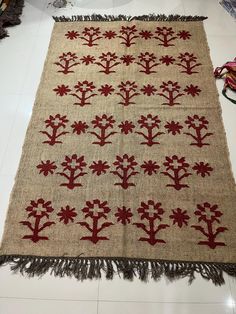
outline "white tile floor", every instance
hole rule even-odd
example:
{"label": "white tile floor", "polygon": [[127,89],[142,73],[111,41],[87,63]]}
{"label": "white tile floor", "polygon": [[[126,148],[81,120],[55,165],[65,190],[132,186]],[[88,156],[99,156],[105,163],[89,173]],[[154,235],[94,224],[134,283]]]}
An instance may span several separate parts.
{"label": "white tile floor", "polygon": [[[0,179],[0,237],[2,232],[10,193],[12,187],[20,156],[25,133],[30,117],[36,90],[38,85],[53,25],[52,15],[90,14],[94,12],[101,14],[120,14],[135,15],[155,12],[169,14],[205,15],[210,18],[204,22],[214,67],[220,65],[236,56],[236,22],[222,9],[217,0],[173,0],[169,1],[157,0],[70,0],[74,4],[66,9],[55,10],[47,4],[51,0],[25,0],[25,6],[22,18],[22,24],[9,30],[10,37],[0,41]],[[199,314],[236,314],[235,302],[236,298],[236,282],[226,276],[226,284],[221,287],[216,287],[198,277],[190,287],[185,279],[172,283],[168,283],[163,279],[156,283],[150,281],[147,285],[136,280],[132,283],[123,281],[118,278],[112,281],[103,280],[80,283],[73,279],[56,279],[47,275],[41,279],[27,279],[10,273],[8,267],[3,267],[0,271],[0,314],[55,314],[119,314],[144,314]],[[235,120],[236,114],[236,107],[220,96],[233,171],[236,178],[236,148],[235,144],[236,126]],[[220,93],[223,83],[216,82]]]}

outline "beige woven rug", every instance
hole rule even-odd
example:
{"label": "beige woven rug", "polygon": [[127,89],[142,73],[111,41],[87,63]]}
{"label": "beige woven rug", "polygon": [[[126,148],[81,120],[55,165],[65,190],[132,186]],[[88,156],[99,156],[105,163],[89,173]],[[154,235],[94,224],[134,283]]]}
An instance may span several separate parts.
{"label": "beige woven rug", "polygon": [[170,279],[187,276],[192,280],[196,272],[218,284],[224,283],[223,272],[236,276],[236,250],[235,220],[236,200],[235,185],[231,171],[221,113],[202,17],[157,16],[153,15],[133,18],[121,17],[104,17],[95,15],[90,17],[56,18],[48,53],[31,120],[27,133],[15,185],[12,194],[0,254],[1,264],[11,263],[12,268],[30,276],[43,274],[50,270],[56,275],[74,276],[79,279],[100,278],[102,269],[109,279],[117,271],[129,280],[136,275],[144,281],[149,277],[157,279],[164,273]]}

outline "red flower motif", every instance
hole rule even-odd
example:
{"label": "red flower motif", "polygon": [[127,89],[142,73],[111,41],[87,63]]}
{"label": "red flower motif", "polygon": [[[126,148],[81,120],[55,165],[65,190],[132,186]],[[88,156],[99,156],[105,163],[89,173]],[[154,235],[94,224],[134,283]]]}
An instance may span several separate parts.
{"label": "red flower motif", "polygon": [[79,37],[79,33],[77,31],[71,30],[73,31],[69,31],[64,35],[68,38],[66,39],[74,40],[72,39],[77,39]]}
{"label": "red flower motif", "polygon": [[133,40],[136,38],[138,38],[138,36],[134,34],[137,32],[137,29],[135,25],[131,26],[122,26],[120,32],[122,35],[117,36],[125,41],[120,42],[128,47],[136,43]]}
{"label": "red flower motif", "polygon": [[58,128],[62,127],[64,128],[66,127],[66,123],[70,120],[66,119],[66,116],[61,116],[60,114],[56,114],[55,116],[50,115],[48,119],[46,121],[45,119],[46,129],[47,127]]}
{"label": "red flower motif", "polygon": [[166,157],[166,162],[163,163],[164,166],[166,166],[166,171],[171,170],[175,171],[176,170],[184,170],[186,173],[186,168],[190,167],[189,166],[189,164],[185,162],[185,157],[179,157],[175,155],[171,156],[173,157]]}
{"label": "red flower motif", "polygon": [[53,174],[55,169],[57,169],[57,165],[56,167],[55,162],[51,162],[50,160],[45,161],[47,162],[41,161],[41,164],[37,165],[37,168],[41,170],[40,171],[39,174],[43,173],[44,176],[46,176],[50,173],[51,174]]}
{"label": "red flower motif", "polygon": [[58,85],[57,88],[54,88],[53,91],[55,91],[57,95],[62,96],[67,95],[71,90],[68,85],[66,87],[63,83],[62,85]]}
{"label": "red flower motif", "polygon": [[134,25],[130,27],[129,26],[125,26],[127,27],[123,26],[121,28],[120,33],[124,35],[131,35],[136,33],[137,31],[136,26]]}
{"label": "red flower motif", "polygon": [[87,201],[86,204],[87,206],[82,209],[82,213],[83,211],[85,214],[85,218],[90,217],[93,219],[93,218],[97,218],[98,219],[102,217],[106,219],[107,215],[111,210],[107,205],[108,204],[107,201],[101,202],[100,200],[96,199],[92,201]]}
{"label": "red flower motif", "polygon": [[102,85],[98,91],[102,94],[100,95],[104,95],[106,98],[109,94],[110,96],[115,90],[112,85],[104,84],[106,85]]}
{"label": "red flower motif", "polygon": [[89,127],[86,122],[78,121],[79,122],[74,121],[74,122],[71,126],[73,129],[73,133],[75,133],[79,135],[82,133],[84,133],[87,131],[85,130],[89,128]]}
{"label": "red flower motif", "polygon": [[104,37],[110,40],[111,39],[115,38],[117,34],[116,33],[115,31],[109,30],[110,31],[105,31],[103,34]]}
{"label": "red flower motif", "polygon": [[78,91],[82,93],[83,92],[91,92],[95,89],[95,85],[94,87],[93,82],[89,82],[86,80],[82,82],[80,82],[78,81],[77,85],[73,86],[76,88],[76,92],[78,92]]}
{"label": "red flower motif", "polygon": [[99,36],[99,34],[101,34],[100,28],[98,27],[99,28],[91,27],[85,27],[82,33],[83,33],[84,36],[89,36],[87,37],[94,36]]}
{"label": "red flower motif", "polygon": [[117,53],[106,52],[108,53],[102,53],[101,57],[100,55],[99,58],[102,62],[103,61],[107,62],[107,61],[109,62],[116,61],[118,57],[116,54]]}
{"label": "red flower motif", "polygon": [[78,60],[78,58],[75,53],[67,52],[69,53],[64,53],[60,56],[59,57],[60,61],[66,61],[70,62],[71,61],[75,61],[77,58]]}
{"label": "red flower motif", "polygon": [[96,60],[94,56],[86,55],[88,56],[84,56],[80,59],[82,62],[83,63],[86,65],[93,64],[95,60]]}
{"label": "red flower motif", "polygon": [[30,204],[32,204],[26,208],[26,211],[29,212],[28,217],[28,218],[30,217],[41,218],[45,216],[45,217],[49,218],[49,213],[50,213],[54,210],[51,205],[51,201],[45,201],[41,198],[36,201],[32,200],[31,200]]}
{"label": "red flower motif", "polygon": [[203,205],[198,204],[197,207],[198,210],[193,213],[197,216],[198,216],[198,222],[204,221],[207,222],[212,223],[216,220],[219,224],[221,220],[217,219],[222,216],[222,213],[218,210],[218,205],[212,205],[207,202],[206,201]]}
{"label": "red flower motif", "polygon": [[166,130],[167,128],[168,133],[172,133],[172,135],[180,134],[181,133],[181,129],[183,129],[183,128],[182,124],[181,126],[179,122],[171,121],[172,122],[167,122],[167,124],[165,126]]}
{"label": "red flower motif", "polygon": [[159,128],[159,124],[161,121],[158,116],[152,116],[152,114],[149,114],[146,116],[141,115],[141,119],[137,121],[139,122],[137,123],[139,123],[141,128],[152,128],[156,127]]}
{"label": "red flower motif", "polygon": [[168,92],[179,92],[180,88],[180,85],[179,87],[178,82],[175,82],[170,81],[166,82],[163,82],[161,86],[160,87],[164,93],[165,91]]}
{"label": "red flower motif", "polygon": [[135,127],[132,121],[124,120],[126,121],[120,122],[122,123],[117,126],[121,129],[121,133],[123,133],[127,135],[128,133],[132,133],[133,132],[133,128],[135,128]]}
{"label": "red flower motif", "polygon": [[199,162],[198,164],[197,161],[192,169],[196,171],[197,175],[199,174],[203,177],[207,176],[206,175],[210,176],[210,172],[214,170],[213,169],[209,164],[210,163]]}
{"label": "red flower motif", "polygon": [[164,27],[157,27],[156,30],[155,34],[156,33],[159,35],[167,35],[171,36],[175,33],[174,32],[172,28],[171,26],[170,28]]}
{"label": "red flower motif", "polygon": [[94,128],[102,128],[106,129],[109,128],[113,128],[113,124],[115,123],[115,119],[114,121],[113,116],[109,116],[109,117],[105,114],[104,113],[101,117],[97,116],[95,116],[95,120],[93,120],[91,121],[94,126]]}
{"label": "red flower motif", "polygon": [[139,34],[141,38],[146,39],[144,40],[151,39],[153,35],[151,31],[146,30],[142,30]]}
{"label": "red flower motif", "polygon": [[126,208],[124,205],[122,208],[117,207],[117,213],[115,215],[117,218],[117,222],[121,222],[124,225],[126,225],[130,223],[131,221],[131,219],[133,215],[130,208]]}
{"label": "red flower motif", "polygon": [[[28,239],[35,243],[39,241],[40,240],[46,240],[50,239],[44,234],[42,237],[40,234],[44,229],[49,227],[54,224],[56,222],[48,221],[49,217],[49,214],[54,210],[51,205],[51,201],[45,201],[45,200],[41,198],[36,201],[32,200],[31,199],[30,205],[25,210],[29,212],[28,215],[29,220],[21,221],[20,222],[23,226],[27,226],[31,233],[32,234],[25,235],[21,238],[24,239]],[[41,223],[41,219],[43,219],[43,223]]]}
{"label": "red flower motif", "polygon": [[141,88],[141,92],[143,92],[143,94],[149,96],[154,95],[157,90],[154,86],[154,85],[147,84],[149,85],[144,85],[142,89]]}
{"label": "red flower motif", "polygon": [[137,85],[136,86],[135,82],[125,81],[127,82],[121,82],[120,86],[119,84],[118,87],[121,90],[119,91],[127,92],[136,91]]}
{"label": "red flower motif", "polygon": [[178,60],[179,58],[181,62],[185,62],[187,63],[192,62],[196,62],[197,58],[195,57],[193,53],[191,54],[187,52],[185,53],[180,53],[178,57]]}
{"label": "red flower motif", "polygon": [[157,170],[161,167],[154,161],[150,160],[148,161],[143,161],[145,162],[141,165],[141,169],[142,168],[144,169],[144,173],[147,173],[149,176],[155,173],[157,173]]}
{"label": "red flower motif", "polygon": [[74,222],[74,219],[77,215],[76,211],[75,213],[75,208],[69,208],[71,207],[67,205],[65,208],[61,207],[61,211],[56,215],[60,217],[60,223],[61,221],[65,224],[68,224],[70,222]]}
{"label": "red flower motif", "polygon": [[177,34],[178,37],[184,40],[188,39],[192,36],[191,35],[189,31],[181,30],[183,31],[179,31]]}
{"label": "red flower motif", "polygon": [[199,117],[198,115],[194,115],[193,117],[188,116],[188,118],[185,122],[188,126],[189,129],[192,128],[196,130],[207,129],[208,127],[209,122],[206,120],[205,116]]}
{"label": "red flower motif", "polygon": [[93,170],[92,171],[93,174],[96,173],[96,175],[100,176],[103,172],[105,174],[110,167],[107,163],[107,161],[98,160],[97,162],[93,161],[93,164],[92,164],[88,167]]}
{"label": "red flower motif", "polygon": [[159,60],[164,64],[167,66],[174,63],[175,60],[176,59],[171,56],[167,55],[164,56],[162,56]]}
{"label": "red flower motif", "polygon": [[147,203],[141,202],[141,207],[137,210],[140,215],[141,219],[141,220],[146,219],[157,219],[161,221],[162,219],[161,215],[162,216],[164,212],[163,208],[160,206],[163,204],[159,203],[155,203],[154,201],[150,200],[149,199]]}
{"label": "red flower motif", "polygon": [[172,220],[173,218],[173,225],[176,224],[177,224],[179,228],[182,228],[183,225],[188,225],[188,220],[191,218],[187,215],[187,211],[185,210],[179,209],[181,208],[175,208],[177,209],[173,209],[172,212],[173,214],[169,216]]}
{"label": "red flower motif", "polygon": [[127,66],[132,63],[134,63],[132,62],[136,59],[131,55],[123,55],[120,59],[122,62],[123,60],[123,63]]}
{"label": "red flower motif", "polygon": [[191,97],[195,97],[196,95],[200,95],[199,94],[201,91],[202,90],[197,87],[199,86],[195,86],[191,84],[188,86],[186,86],[186,88],[184,90],[187,94],[193,96]]}
{"label": "red flower motif", "polygon": [[138,57],[139,58],[141,62],[155,62],[156,58],[157,59],[155,55],[153,54],[155,53],[144,52],[146,53],[140,53]]}
{"label": "red flower motif", "polygon": [[87,165],[85,161],[84,160],[84,156],[78,157],[77,154],[73,154],[71,157],[67,156],[65,156],[65,161],[60,164],[64,167],[63,171],[68,170],[72,172],[76,172],[74,171],[78,170],[82,171],[85,166]]}
{"label": "red flower motif", "polygon": [[116,156],[116,160],[113,164],[115,165],[117,170],[120,169],[123,171],[134,170],[134,168],[137,164],[137,162],[135,160],[134,156],[130,156],[130,157],[126,154],[125,153],[122,157],[118,156]]}

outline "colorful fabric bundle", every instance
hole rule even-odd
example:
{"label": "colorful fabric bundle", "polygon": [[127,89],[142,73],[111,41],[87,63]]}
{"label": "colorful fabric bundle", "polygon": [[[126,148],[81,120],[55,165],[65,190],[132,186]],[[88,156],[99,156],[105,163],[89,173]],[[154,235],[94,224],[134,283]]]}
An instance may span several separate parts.
{"label": "colorful fabric bundle", "polygon": [[[222,92],[222,94],[233,103],[236,104],[236,100],[235,100],[231,98],[226,95],[226,89],[229,88],[234,91],[236,91],[236,56],[233,61],[226,62],[224,65],[215,69],[214,74],[216,78],[223,78],[225,79],[225,83]],[[222,72],[225,70],[226,70],[226,72]]]}

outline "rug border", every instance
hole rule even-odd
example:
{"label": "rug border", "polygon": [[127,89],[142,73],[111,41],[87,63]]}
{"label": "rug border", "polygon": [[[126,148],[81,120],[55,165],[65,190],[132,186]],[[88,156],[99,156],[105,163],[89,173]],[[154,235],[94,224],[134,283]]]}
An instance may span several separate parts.
{"label": "rug border", "polygon": [[144,15],[137,16],[125,15],[106,15],[96,14],[94,13],[90,15],[72,15],[71,17],[61,16],[52,16],[55,21],[56,22],[60,22],[91,21],[102,21],[106,22],[123,21],[131,21],[135,20],[146,21],[179,21],[181,22],[202,21],[208,18],[209,17],[194,15],[196,16],[188,15],[190,16],[184,15],[180,15],[176,14],[172,15],[158,14],[152,13]]}
{"label": "rug border", "polygon": [[44,256],[24,255],[2,255],[0,258],[0,266],[11,265],[10,268],[14,273],[19,273],[25,276],[32,277],[36,276],[41,277],[48,272],[56,277],[74,277],[78,280],[82,281],[88,279],[100,279],[103,275],[109,280],[113,279],[114,275],[118,275],[124,279],[132,281],[136,277],[145,283],[150,279],[155,281],[160,280],[163,275],[170,281],[187,277],[190,285],[195,278],[195,273],[199,273],[205,280],[211,280],[215,285],[220,286],[225,283],[223,272],[231,276],[235,276],[236,272],[236,264],[228,263],[203,262],[181,261],[175,261],[134,258],[110,257],[83,257],[79,256],[75,257]]}

